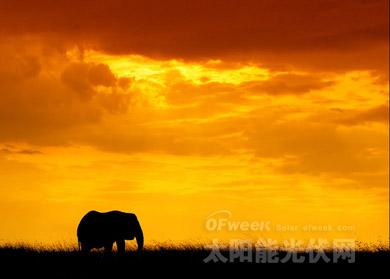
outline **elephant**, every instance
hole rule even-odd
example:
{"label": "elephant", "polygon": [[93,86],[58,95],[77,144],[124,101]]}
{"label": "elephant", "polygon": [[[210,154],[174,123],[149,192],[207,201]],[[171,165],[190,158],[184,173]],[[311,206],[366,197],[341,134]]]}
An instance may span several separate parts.
{"label": "elephant", "polygon": [[113,243],[116,242],[118,253],[124,254],[125,250],[125,240],[133,240],[135,236],[138,247],[138,251],[142,250],[144,242],[143,232],[139,222],[135,214],[118,211],[103,212],[93,211],[89,211],[81,220],[77,229],[77,233],[79,248],[82,252],[87,252],[94,248],[104,248],[105,253],[110,253],[112,250]]}

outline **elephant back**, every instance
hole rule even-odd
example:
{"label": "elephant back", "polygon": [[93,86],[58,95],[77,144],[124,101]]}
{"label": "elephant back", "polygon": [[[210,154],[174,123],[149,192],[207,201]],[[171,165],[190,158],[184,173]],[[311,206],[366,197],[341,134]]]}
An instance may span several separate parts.
{"label": "elephant back", "polygon": [[109,222],[105,219],[105,214],[95,211],[90,211],[82,218],[78,226],[77,231],[77,236],[80,241],[86,240],[107,238],[109,234],[110,226]]}
{"label": "elephant back", "polygon": [[125,215],[127,214],[119,211],[112,211],[103,213],[96,211],[90,211],[82,218],[79,224],[77,231],[77,236],[79,241],[88,240],[107,240],[111,239],[114,240],[122,235],[123,227],[123,222]]}

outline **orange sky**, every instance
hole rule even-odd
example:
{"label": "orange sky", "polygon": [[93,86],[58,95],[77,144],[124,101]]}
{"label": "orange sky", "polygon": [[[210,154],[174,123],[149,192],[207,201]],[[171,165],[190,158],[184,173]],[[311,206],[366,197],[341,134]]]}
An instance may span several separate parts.
{"label": "orange sky", "polygon": [[[389,241],[389,178],[388,1],[212,1],[81,1],[17,1],[1,1],[0,28],[0,242],[24,241],[33,243],[76,242],[75,229],[85,211],[117,209],[136,213],[144,229],[147,244],[170,241],[208,243],[215,237],[222,240],[267,237],[276,239],[349,238],[364,242]],[[229,231],[211,232],[206,229],[207,217],[220,209],[231,211],[230,220],[271,222],[270,231]],[[310,225],[331,225],[333,229],[327,232],[305,232],[303,228]],[[282,232],[277,228],[298,225],[299,231]],[[341,231],[338,226],[350,228]]]}

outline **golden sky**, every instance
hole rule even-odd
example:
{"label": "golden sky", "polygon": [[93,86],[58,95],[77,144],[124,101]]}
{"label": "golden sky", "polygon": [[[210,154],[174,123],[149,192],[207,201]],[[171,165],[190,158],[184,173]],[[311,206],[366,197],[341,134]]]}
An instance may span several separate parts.
{"label": "golden sky", "polygon": [[[144,229],[147,244],[162,242],[187,242],[208,243],[214,238],[222,239],[270,237],[276,239],[349,238],[364,242],[389,241],[389,160],[388,1],[326,0],[268,1],[29,1],[1,1],[0,24],[0,242],[20,241],[33,243],[76,242],[76,227],[83,214],[92,209],[103,211],[115,209],[136,213]],[[231,221],[269,221],[272,227],[270,231],[207,231],[206,225],[209,215],[221,210],[229,210]],[[333,226],[329,232],[304,231],[303,226]],[[279,231],[279,227],[290,227],[299,226],[299,231]]]}

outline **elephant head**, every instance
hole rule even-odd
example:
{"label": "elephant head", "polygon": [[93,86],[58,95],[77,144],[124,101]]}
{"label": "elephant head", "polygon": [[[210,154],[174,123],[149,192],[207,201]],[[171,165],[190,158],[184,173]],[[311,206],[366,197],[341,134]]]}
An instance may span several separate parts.
{"label": "elephant head", "polygon": [[77,229],[77,234],[80,247],[82,251],[88,251],[93,248],[100,248],[104,247],[107,252],[111,251],[114,241],[117,244],[118,252],[125,252],[125,240],[132,240],[136,238],[138,247],[138,251],[142,250],[144,243],[144,238],[142,229],[136,215],[135,214],[118,211],[112,211],[103,213],[95,211],[90,211],[81,220]]}

